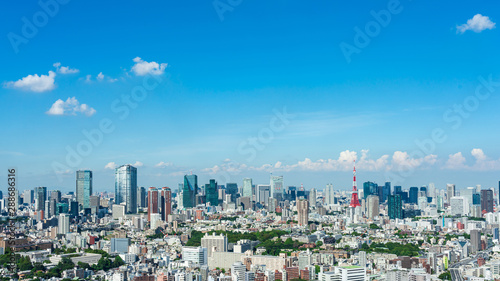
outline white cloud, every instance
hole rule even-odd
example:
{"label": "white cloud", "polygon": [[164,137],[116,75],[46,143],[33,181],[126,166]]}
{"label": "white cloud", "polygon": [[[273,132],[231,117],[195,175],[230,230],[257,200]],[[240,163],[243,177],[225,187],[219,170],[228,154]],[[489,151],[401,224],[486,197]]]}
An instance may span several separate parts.
{"label": "white cloud", "polygon": [[473,18],[468,20],[467,23],[457,26],[457,33],[463,33],[467,31],[467,30],[471,30],[477,33],[478,33],[486,29],[491,29],[495,28],[496,23],[492,22],[489,17],[481,15],[482,14],[476,14]]}
{"label": "white cloud", "polygon": [[145,165],[141,162],[139,161],[138,161],[137,161],[133,164],[131,165],[135,167],[141,167]]}
{"label": "white cloud", "polygon": [[437,156],[432,154],[425,156],[422,158],[412,158],[407,152],[397,151],[393,154],[391,166],[387,168],[394,170],[398,170],[410,168],[416,168],[424,165],[425,164],[434,165],[437,160]]}
{"label": "white cloud", "polygon": [[110,169],[113,170],[117,168],[117,166],[115,162],[108,162],[110,163],[106,164],[104,168],[106,169]]}
{"label": "white cloud", "polygon": [[155,167],[163,168],[166,167],[172,167],[173,165],[173,163],[169,162],[164,162],[162,161],[155,165]]}
{"label": "white cloud", "polygon": [[104,78],[104,76],[101,71],[97,76],[97,80],[102,81]]}
{"label": "white cloud", "polygon": [[15,81],[6,82],[3,87],[19,89],[27,91],[38,92],[43,92],[53,90],[55,87],[55,83],[54,79],[56,75],[56,73],[52,71],[49,71],[48,75],[40,75],[36,74],[32,75],[29,75],[14,82]]}
{"label": "white cloud", "polygon": [[90,107],[86,104],[80,104],[78,100],[74,97],[69,98],[65,101],[58,99],[51,107],[46,113],[49,115],[77,115],[77,113],[81,113],[86,115],[90,117],[96,113],[95,109]]}
{"label": "white cloud", "polygon": [[72,74],[77,73],[80,71],[77,69],[71,69],[70,67],[66,66],[61,66],[61,63],[59,62],[55,63],[54,62],[53,66],[56,67],[58,73],[63,74]]}
{"label": "white cloud", "polygon": [[156,62],[148,62],[144,61],[139,57],[137,57],[132,60],[136,63],[135,64],[132,68],[132,71],[138,76],[143,76],[148,74],[155,75],[159,75],[163,74],[166,67],[167,67],[167,63],[162,63],[160,64]]}
{"label": "white cloud", "polygon": [[463,156],[461,152],[457,152],[457,153],[449,155],[449,157],[445,164],[443,168],[445,169],[449,169],[454,170],[463,169],[467,168],[466,164],[465,166],[466,160],[464,156]]}

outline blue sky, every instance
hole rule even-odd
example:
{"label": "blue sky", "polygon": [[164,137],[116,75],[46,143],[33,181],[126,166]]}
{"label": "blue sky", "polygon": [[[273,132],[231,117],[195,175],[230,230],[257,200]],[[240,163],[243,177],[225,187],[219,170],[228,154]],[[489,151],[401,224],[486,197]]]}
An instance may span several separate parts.
{"label": "blue sky", "polygon": [[[497,23],[500,19],[500,5],[495,1],[353,1],[347,2],[325,1],[232,1],[238,5],[230,7],[227,1],[114,1],[53,1],[48,14],[37,1],[3,3],[0,48],[3,63],[1,68],[0,111],[4,134],[0,141],[0,168],[17,167],[20,190],[44,185],[51,189],[74,190],[75,170],[93,169],[95,190],[113,190],[113,167],[129,163],[138,165],[140,186],[177,186],[184,173],[198,173],[201,184],[213,177],[223,184],[227,181],[241,183],[243,177],[253,177],[255,183],[267,183],[271,172],[285,176],[285,184],[321,188],[331,181],[339,189],[350,189],[353,158],[358,160],[358,180],[382,182],[389,179],[407,188],[432,182],[442,189],[446,183],[456,183],[458,188],[479,184],[489,187],[498,185],[500,166],[499,131],[497,127],[500,86],[492,83],[487,88],[481,79],[500,81],[498,48],[500,39]],[[100,123],[110,121],[113,129],[75,165],[66,161],[67,147],[74,149],[87,140],[82,131],[99,130]],[[374,14],[390,15],[364,46],[356,45],[356,27],[365,32],[375,21]],[[113,109],[125,105],[122,98],[144,88],[145,81],[156,86],[146,89],[147,97],[131,106],[127,105],[128,115]],[[428,139],[436,129],[447,137],[423,150],[415,143]],[[341,46],[347,44],[358,50],[346,59]],[[26,33],[26,22],[38,24],[37,30]],[[275,113],[284,111],[291,115],[284,123]],[[453,106],[465,104],[464,115],[459,115]],[[474,95],[478,86],[482,94],[481,99]],[[257,146],[251,146],[251,138],[257,138]],[[0,172],[0,181],[7,176]]]}

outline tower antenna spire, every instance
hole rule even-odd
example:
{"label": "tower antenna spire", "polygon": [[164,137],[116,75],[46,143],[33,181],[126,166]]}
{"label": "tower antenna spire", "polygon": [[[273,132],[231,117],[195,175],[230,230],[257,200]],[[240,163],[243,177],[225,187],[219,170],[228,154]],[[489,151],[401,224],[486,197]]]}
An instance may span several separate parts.
{"label": "tower antenna spire", "polygon": [[361,206],[360,202],[359,201],[357,189],[356,174],[355,161],[354,159],[353,170],[353,190],[350,205],[350,207],[354,207],[353,208]]}

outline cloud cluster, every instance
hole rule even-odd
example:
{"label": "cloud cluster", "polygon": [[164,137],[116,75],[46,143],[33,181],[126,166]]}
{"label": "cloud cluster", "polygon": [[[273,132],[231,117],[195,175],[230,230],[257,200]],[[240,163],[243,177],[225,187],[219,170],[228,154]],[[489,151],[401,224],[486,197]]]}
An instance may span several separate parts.
{"label": "cloud cluster", "polygon": [[443,168],[443,169],[456,170],[468,170],[483,171],[500,170],[500,160],[491,159],[484,153],[482,149],[476,148],[471,150],[470,154],[474,160],[473,164],[467,165],[467,160],[460,151],[449,156]]}
{"label": "cloud cluster", "polygon": [[27,76],[15,81],[5,82],[4,87],[8,88],[12,88],[26,91],[39,92],[44,92],[53,90],[55,87],[55,79],[56,73],[52,71],[48,71],[48,75],[40,75],[36,74]]}
{"label": "cloud cluster", "polygon": [[80,71],[77,69],[71,69],[70,67],[66,66],[61,66],[61,63],[59,62],[55,63],[54,62],[53,66],[56,67],[58,73],[63,74],[72,74],[77,73]]}
{"label": "cloud cluster", "polygon": [[86,104],[80,104],[78,100],[75,97],[71,97],[64,101],[60,99],[53,103],[51,107],[46,113],[49,115],[76,115],[79,113],[83,114],[89,117],[95,114],[96,110],[90,107]]}
{"label": "cloud cluster", "polygon": [[474,17],[468,20],[467,23],[457,26],[457,33],[463,33],[469,30],[471,30],[477,33],[487,29],[491,29],[495,28],[496,23],[492,22],[489,17],[481,15],[482,14],[475,14]]}
{"label": "cloud cluster", "polygon": [[132,72],[133,72],[138,76],[143,76],[148,74],[155,75],[159,75],[163,74],[166,67],[167,67],[167,63],[162,63],[160,64],[156,62],[150,62],[144,61],[139,57],[137,57],[133,59],[135,63],[133,67],[132,68]]}

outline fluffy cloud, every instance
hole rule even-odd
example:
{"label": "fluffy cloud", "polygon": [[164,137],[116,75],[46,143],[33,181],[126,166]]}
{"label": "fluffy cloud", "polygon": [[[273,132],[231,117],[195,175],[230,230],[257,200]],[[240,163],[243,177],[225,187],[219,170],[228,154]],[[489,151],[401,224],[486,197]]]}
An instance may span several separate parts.
{"label": "fluffy cloud", "polygon": [[483,150],[478,148],[473,148],[470,153],[474,161],[469,165],[467,165],[467,161],[461,152],[456,153],[449,156],[447,162],[443,168],[453,170],[468,170],[483,171],[500,170],[500,159],[492,159],[485,154]]}
{"label": "fluffy cloud", "polygon": [[467,23],[457,26],[457,33],[463,33],[467,31],[467,30],[471,30],[477,33],[478,33],[486,29],[491,29],[495,28],[496,23],[492,22],[489,18],[489,17],[481,15],[482,14],[476,14],[473,18],[468,20]]}
{"label": "fluffy cloud", "polygon": [[106,169],[110,169],[113,170],[117,168],[117,166],[115,162],[108,162],[110,163],[106,164],[104,168]]}
{"label": "fluffy cloud", "polygon": [[166,67],[167,67],[167,63],[162,63],[160,64],[156,62],[148,62],[144,61],[139,57],[137,57],[132,60],[136,63],[135,64],[132,68],[132,71],[138,76],[143,76],[148,74],[155,75],[159,75],[163,74]]}
{"label": "fluffy cloud", "polygon": [[162,161],[155,165],[155,167],[163,168],[166,167],[172,167],[173,165],[173,163],[169,162],[164,162]]}
{"label": "fluffy cloud", "polygon": [[49,115],[76,115],[79,113],[84,114],[89,117],[95,114],[96,110],[90,107],[86,104],[80,104],[78,100],[74,97],[69,98],[65,101],[58,99],[51,107],[46,113]]}
{"label": "fluffy cloud", "polygon": [[18,89],[27,91],[38,92],[52,91],[55,87],[55,83],[54,79],[56,75],[56,73],[52,71],[49,71],[48,75],[40,75],[36,74],[27,76],[16,81],[12,81],[4,83],[4,87]]}
{"label": "fluffy cloud", "polygon": [[102,81],[104,78],[104,76],[101,71],[97,76],[97,80]]}
{"label": "fluffy cloud", "polygon": [[139,161],[138,161],[137,161],[133,164],[131,165],[135,167],[141,167],[145,165],[141,162]]}
{"label": "fluffy cloud", "polygon": [[53,66],[56,67],[58,73],[63,74],[72,74],[77,73],[80,71],[77,69],[72,69],[66,66],[61,66],[61,63],[59,62],[55,63],[54,62]]}

